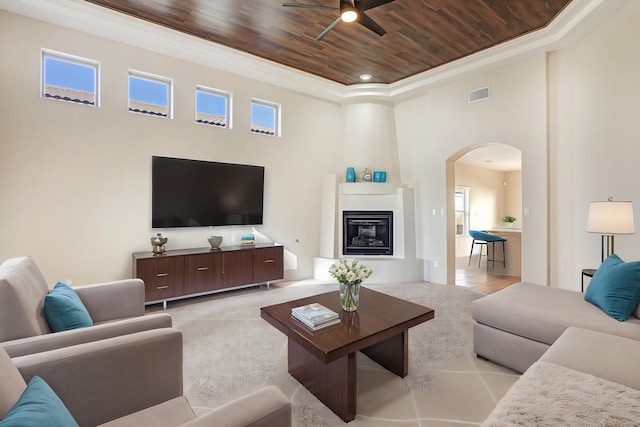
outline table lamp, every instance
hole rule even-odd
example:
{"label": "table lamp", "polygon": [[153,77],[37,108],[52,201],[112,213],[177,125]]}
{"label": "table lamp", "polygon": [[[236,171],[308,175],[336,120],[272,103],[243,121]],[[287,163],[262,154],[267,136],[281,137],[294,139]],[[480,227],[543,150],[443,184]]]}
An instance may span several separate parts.
{"label": "table lamp", "polygon": [[631,201],[613,201],[613,197],[609,197],[608,201],[598,202],[590,202],[588,217],[587,231],[589,232],[602,234],[601,239],[601,250],[602,262],[610,255],[614,253],[614,235],[623,234],[634,234],[635,232],[633,205]]}

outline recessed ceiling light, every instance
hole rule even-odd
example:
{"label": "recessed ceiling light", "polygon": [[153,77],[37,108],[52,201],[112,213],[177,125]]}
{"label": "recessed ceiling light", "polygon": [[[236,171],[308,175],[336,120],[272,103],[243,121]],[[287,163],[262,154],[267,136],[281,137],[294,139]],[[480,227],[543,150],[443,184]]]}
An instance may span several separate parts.
{"label": "recessed ceiling light", "polygon": [[364,73],[360,75],[360,79],[364,81],[370,80],[372,77],[372,75],[367,73]]}

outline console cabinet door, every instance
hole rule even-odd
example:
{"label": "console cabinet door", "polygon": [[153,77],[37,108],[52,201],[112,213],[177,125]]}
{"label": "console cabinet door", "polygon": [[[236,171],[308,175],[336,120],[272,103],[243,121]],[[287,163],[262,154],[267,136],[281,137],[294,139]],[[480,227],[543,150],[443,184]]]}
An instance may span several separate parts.
{"label": "console cabinet door", "polygon": [[223,279],[224,287],[232,287],[250,284],[253,283],[253,253],[256,251],[247,249],[246,250],[242,250],[226,252],[223,253],[224,264],[223,269]]}
{"label": "console cabinet door", "polygon": [[185,294],[193,294],[206,292],[223,288],[222,283],[222,253],[218,252],[198,255],[192,255],[185,257]]}
{"label": "console cabinet door", "polygon": [[136,273],[137,277],[143,280],[145,284],[145,301],[154,301],[184,295],[184,257],[180,256],[173,256],[169,257],[156,257],[137,260]]}
{"label": "console cabinet door", "polygon": [[261,283],[276,280],[283,279],[283,246],[276,246],[278,247],[258,248],[254,251],[253,266],[253,283]]}

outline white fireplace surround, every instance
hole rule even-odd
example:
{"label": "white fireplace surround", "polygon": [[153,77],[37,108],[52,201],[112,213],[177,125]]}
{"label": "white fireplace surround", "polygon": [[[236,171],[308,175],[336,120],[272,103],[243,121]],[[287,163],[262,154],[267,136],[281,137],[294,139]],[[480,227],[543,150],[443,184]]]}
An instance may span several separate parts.
{"label": "white fireplace surround", "polygon": [[[370,182],[338,183],[336,175],[330,175],[325,178],[323,186],[321,228],[320,257],[314,258],[314,278],[322,280],[332,279],[328,273],[329,267],[337,260],[342,258],[357,259],[373,269],[375,273],[366,281],[372,283],[404,283],[424,280],[424,260],[416,258],[414,202],[413,190],[402,184],[394,183],[374,183]],[[363,256],[349,255],[345,257],[342,253],[343,211],[393,211],[393,255],[379,255]]]}

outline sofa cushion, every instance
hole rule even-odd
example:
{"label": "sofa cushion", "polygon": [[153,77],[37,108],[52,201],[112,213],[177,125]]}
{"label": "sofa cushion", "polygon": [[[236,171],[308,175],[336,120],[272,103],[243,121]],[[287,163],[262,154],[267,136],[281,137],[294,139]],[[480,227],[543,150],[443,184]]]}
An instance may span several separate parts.
{"label": "sofa cushion", "polygon": [[45,334],[50,332],[43,310],[44,298],[48,292],[49,288],[43,276],[33,261],[30,257],[20,257],[6,260],[0,266],[0,341],[4,341]]}
{"label": "sofa cushion", "polygon": [[46,426],[51,427],[79,427],[63,403],[45,381],[36,375],[31,380],[22,394],[16,403],[0,422],[0,427]]}
{"label": "sofa cushion", "polygon": [[86,308],[75,291],[65,283],[59,282],[54,287],[50,294],[45,295],[44,310],[47,320],[52,331],[58,332],[86,327],[93,326],[93,322]]}
{"label": "sofa cushion", "polygon": [[594,304],[599,307],[610,316],[619,321],[626,321],[636,309],[640,300],[640,261],[626,263],[613,253],[606,259],[598,269],[591,280],[584,296],[585,300]]}
{"label": "sofa cushion", "polygon": [[100,427],[132,427],[143,426],[166,427],[173,427],[181,425],[197,418],[185,396],[181,396],[162,403],[100,425]]}
{"label": "sofa cushion", "polygon": [[472,304],[472,317],[477,322],[516,335],[550,345],[570,326],[599,331],[640,340],[640,319],[633,317],[625,322],[619,322],[608,316],[595,305],[585,302],[582,294],[578,292],[521,282],[510,286],[498,292],[476,300]]}
{"label": "sofa cushion", "polygon": [[636,389],[640,390],[640,372],[637,368],[640,351],[640,341],[635,340],[595,331],[572,327],[567,329],[562,335],[541,357],[538,361],[553,363],[586,373]]}
{"label": "sofa cushion", "polygon": [[11,359],[5,351],[0,346],[0,418],[3,418],[18,400],[26,387],[26,383]]}

